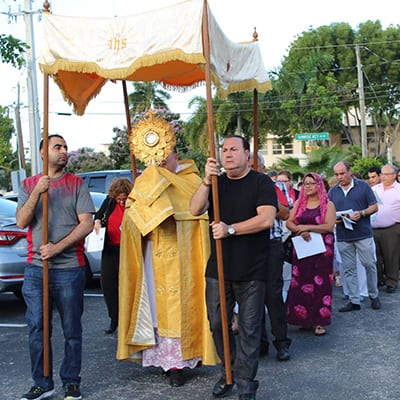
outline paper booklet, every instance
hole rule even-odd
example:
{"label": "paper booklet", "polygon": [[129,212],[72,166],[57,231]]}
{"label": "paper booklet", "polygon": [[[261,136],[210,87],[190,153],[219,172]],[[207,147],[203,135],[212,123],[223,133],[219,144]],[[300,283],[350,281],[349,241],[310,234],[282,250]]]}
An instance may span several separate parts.
{"label": "paper booklet", "polygon": [[293,244],[297,254],[297,258],[300,259],[325,252],[326,248],[321,234],[313,232],[310,232],[311,240],[306,242],[301,236],[296,236],[292,238]]}
{"label": "paper booklet", "polygon": [[357,223],[349,218],[354,214],[354,210],[350,209],[347,210],[339,211],[336,212],[336,217],[337,219],[342,218],[343,223],[345,228],[349,230],[354,230],[352,225]]}
{"label": "paper booklet", "polygon": [[93,252],[102,251],[104,246],[105,231],[105,227],[101,227],[99,232],[98,235],[94,229],[86,238],[85,241],[85,248],[87,252]]}

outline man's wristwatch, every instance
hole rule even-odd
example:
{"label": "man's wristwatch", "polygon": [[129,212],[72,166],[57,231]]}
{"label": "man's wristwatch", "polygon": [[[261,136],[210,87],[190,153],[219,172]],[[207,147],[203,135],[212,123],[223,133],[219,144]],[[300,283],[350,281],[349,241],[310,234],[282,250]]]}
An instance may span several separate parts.
{"label": "man's wristwatch", "polygon": [[236,234],[236,231],[234,227],[232,226],[234,225],[229,225],[227,229],[229,236],[232,236]]}

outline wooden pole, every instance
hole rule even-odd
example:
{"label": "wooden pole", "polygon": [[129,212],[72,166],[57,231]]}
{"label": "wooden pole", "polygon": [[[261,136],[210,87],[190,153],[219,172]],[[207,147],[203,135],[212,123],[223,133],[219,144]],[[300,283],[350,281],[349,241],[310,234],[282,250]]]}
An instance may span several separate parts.
{"label": "wooden pole", "polygon": [[[48,260],[43,260],[43,339],[43,375],[48,378],[49,374],[49,367],[50,363],[49,354],[50,354],[49,347],[49,302],[48,279]],[[48,154],[49,110],[49,77],[47,73],[44,73],[44,87],[43,136],[43,175],[48,175]],[[43,230],[43,244],[48,244],[48,191],[42,194],[42,208],[43,218],[42,222]],[[45,0],[43,7],[43,13],[50,13],[50,6],[49,1]]]}
{"label": "wooden pole", "polygon": [[[257,89],[254,89],[253,92],[253,169],[257,171],[258,169],[258,143],[259,139],[258,134],[258,93]],[[258,41],[258,35],[256,31],[256,28],[254,28],[253,39],[253,41]]]}
{"label": "wooden pole", "polygon": [[[49,324],[49,303],[48,280],[48,260],[43,260],[43,373],[47,378],[49,375]],[[43,135],[43,175],[48,175],[48,132],[49,110],[49,77],[46,72],[44,75],[44,112]],[[43,219],[42,223],[43,229],[43,244],[48,244],[48,191],[42,193],[42,201]]]}
{"label": "wooden pole", "polygon": [[257,171],[258,169],[258,165],[259,161],[258,160],[258,128],[258,93],[257,89],[254,89],[253,94],[253,169]]}
{"label": "wooden pole", "polygon": [[[122,82],[123,88],[124,102],[125,106],[125,110],[127,122],[127,129],[128,133],[129,147],[131,148],[132,144],[131,139],[130,141],[132,128],[131,125],[131,121],[129,107],[129,98],[128,98],[126,82],[124,79]],[[134,180],[136,180],[137,175],[136,162],[135,156],[133,151],[130,151],[130,153],[131,167]]]}
{"label": "wooden pole", "polygon": [[[216,251],[218,275],[220,303],[223,341],[226,384],[232,384],[230,352],[227,315],[225,289],[224,271],[223,267],[222,246],[221,239],[216,239]],[[203,21],[202,27],[203,35],[204,54],[206,61],[205,70],[208,125],[210,156],[216,159],[215,148],[214,126],[213,115],[213,110],[211,86],[210,48],[210,41],[208,25],[208,9],[207,0],[204,0]],[[214,214],[214,219],[216,223],[220,222],[219,199],[218,193],[217,176],[212,176],[212,195]]]}

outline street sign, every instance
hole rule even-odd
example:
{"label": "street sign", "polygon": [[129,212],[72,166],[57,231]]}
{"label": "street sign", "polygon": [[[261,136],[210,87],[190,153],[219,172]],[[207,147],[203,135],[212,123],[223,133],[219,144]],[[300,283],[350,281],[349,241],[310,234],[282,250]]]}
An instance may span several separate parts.
{"label": "street sign", "polygon": [[329,133],[327,132],[321,132],[319,133],[296,133],[295,135],[295,139],[298,140],[328,140],[329,138]]}

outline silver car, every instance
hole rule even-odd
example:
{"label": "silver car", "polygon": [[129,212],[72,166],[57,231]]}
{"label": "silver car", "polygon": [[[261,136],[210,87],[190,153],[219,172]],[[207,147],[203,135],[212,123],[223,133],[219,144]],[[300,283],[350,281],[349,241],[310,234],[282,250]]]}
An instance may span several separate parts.
{"label": "silver car", "polygon": [[26,261],[28,244],[26,238],[27,230],[16,227],[16,213],[17,203],[13,201],[0,197],[0,292],[12,292],[19,297],[21,297],[21,291],[24,275],[24,269]]}
{"label": "silver car", "polygon": [[[0,292],[12,292],[18,297],[22,297],[21,292],[24,276],[24,269],[26,264],[28,243],[26,239],[27,229],[21,229],[16,226],[16,216],[17,202],[18,194],[11,199],[0,197]],[[101,251],[97,252],[85,253],[87,264],[87,279],[99,278],[101,273]],[[100,206],[106,197],[103,193],[90,192],[97,212]]]}

